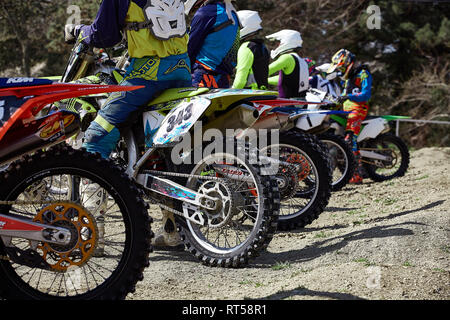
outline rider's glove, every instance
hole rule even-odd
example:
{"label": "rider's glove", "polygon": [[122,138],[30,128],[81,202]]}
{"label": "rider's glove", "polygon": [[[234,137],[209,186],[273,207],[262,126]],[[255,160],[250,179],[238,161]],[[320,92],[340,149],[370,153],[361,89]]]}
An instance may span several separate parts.
{"label": "rider's glove", "polygon": [[345,96],[340,96],[337,98],[337,102],[338,104],[342,104],[344,101],[348,100],[348,96],[344,95]]}
{"label": "rider's glove", "polygon": [[65,42],[68,44],[74,44],[79,35],[82,25],[68,24],[65,27]]}

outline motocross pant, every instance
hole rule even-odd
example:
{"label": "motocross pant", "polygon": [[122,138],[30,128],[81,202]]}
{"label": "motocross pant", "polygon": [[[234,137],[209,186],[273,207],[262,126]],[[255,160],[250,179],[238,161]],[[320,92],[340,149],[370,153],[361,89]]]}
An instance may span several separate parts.
{"label": "motocross pant", "polygon": [[98,113],[96,118],[90,125],[85,134],[85,142],[83,145],[87,151],[101,154],[103,158],[108,158],[115,147],[120,137],[119,128],[127,122],[132,114],[134,114],[143,106],[147,104],[163,91],[170,88],[183,88],[191,86],[190,62],[187,54],[165,57],[163,58],[151,57],[137,58],[133,58],[120,85],[144,86],[145,88],[127,92],[118,92],[110,95],[104,105]]}
{"label": "motocross pant", "polygon": [[212,89],[225,88],[231,88],[231,76],[229,75],[218,73],[205,66],[202,64],[196,63],[193,68],[192,81],[192,87],[204,87]]}
{"label": "motocross pant", "polygon": [[352,133],[352,149],[354,153],[358,151],[356,140],[361,131],[361,126],[368,113],[368,104],[357,104],[353,103],[351,104],[344,104],[343,111],[350,112],[347,121],[346,132]]}

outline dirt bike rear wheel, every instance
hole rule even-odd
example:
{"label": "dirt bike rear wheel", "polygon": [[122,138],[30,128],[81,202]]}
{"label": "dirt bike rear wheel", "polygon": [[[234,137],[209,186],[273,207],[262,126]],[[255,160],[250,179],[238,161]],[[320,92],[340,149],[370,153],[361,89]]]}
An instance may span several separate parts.
{"label": "dirt bike rear wheel", "polygon": [[[214,212],[208,212],[210,218],[208,226],[200,226],[180,216],[175,217],[179,232],[187,250],[200,260],[204,265],[231,268],[241,267],[247,265],[250,259],[254,258],[269,245],[276,230],[279,208],[280,196],[276,182],[272,177],[260,175],[260,167],[249,160],[248,151],[243,151],[246,157],[235,157],[241,150],[236,141],[228,141],[233,146],[234,154],[228,153],[227,145],[225,141],[222,149],[227,151],[214,153],[205,156],[198,162],[194,164],[183,164],[172,169],[178,172],[193,175],[211,176],[220,179],[214,182],[208,182],[194,178],[179,178],[177,182],[199,192],[209,193],[213,197],[215,190],[220,190],[220,197],[226,197],[230,199],[231,208],[225,205],[220,209],[224,212],[220,215]],[[231,165],[245,173],[250,177],[251,182],[242,182],[225,176],[212,169],[213,164],[222,164]],[[183,210],[182,205],[178,204],[177,211]]]}
{"label": "dirt bike rear wheel", "polygon": [[[331,196],[331,169],[329,159],[326,153],[327,147],[315,136],[296,131],[289,131],[280,133],[279,144],[271,144],[269,147],[261,149],[261,153],[271,152],[272,148],[278,147],[280,160],[287,162],[293,166],[297,172],[296,181],[296,185],[292,186],[282,182],[289,176],[289,169],[280,165],[277,176],[282,183],[279,187],[281,194],[281,202],[280,215],[278,221],[278,231],[285,231],[302,228],[316,220],[326,207]],[[288,192],[291,188],[295,188],[296,192],[292,194]]]}
{"label": "dirt bike rear wheel", "polygon": [[[143,279],[143,271],[149,264],[150,242],[153,235],[150,228],[151,220],[141,194],[133,182],[109,160],[104,160],[99,155],[61,145],[44,152],[40,152],[13,163],[9,167],[0,177],[0,199],[15,203],[0,206],[2,214],[17,214],[40,223],[47,223],[69,228],[73,234],[75,241],[65,246],[58,246],[41,242],[32,247],[29,241],[13,238],[7,247],[0,239],[0,255],[5,258],[12,249],[19,252],[32,250],[34,254],[44,264],[39,266],[33,263],[21,264],[12,258],[0,260],[0,296],[6,299],[109,299],[124,299],[127,294],[134,291],[136,283]],[[102,207],[95,207],[96,203],[78,199],[74,195],[92,195],[98,192],[107,203],[99,202]],[[104,221],[102,236],[104,240],[103,255],[96,257],[92,249],[99,249],[99,221]],[[75,191],[70,182],[74,177],[84,182]],[[23,200],[34,203],[28,205]],[[57,204],[46,205],[50,201]]]}
{"label": "dirt bike rear wheel", "polygon": [[317,137],[328,146],[328,154],[330,158],[331,162],[332,176],[332,191],[339,191],[349,182],[353,175],[357,164],[354,156],[352,151],[350,147],[346,142],[344,138],[330,132],[321,134]]}
{"label": "dirt bike rear wheel", "polygon": [[363,166],[369,178],[376,182],[380,182],[404,176],[409,166],[410,156],[408,148],[402,139],[391,133],[387,133],[379,136],[375,139],[371,139],[362,145],[361,150],[367,149],[368,151],[372,150],[391,157],[392,161],[386,162],[381,160],[376,164],[372,164],[373,160],[362,158]]}

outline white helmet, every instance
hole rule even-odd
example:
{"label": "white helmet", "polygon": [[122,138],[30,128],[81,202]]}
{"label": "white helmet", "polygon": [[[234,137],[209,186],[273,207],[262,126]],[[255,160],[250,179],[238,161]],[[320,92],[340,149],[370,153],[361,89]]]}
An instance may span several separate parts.
{"label": "white helmet", "polygon": [[266,37],[268,39],[272,41],[280,41],[280,45],[276,49],[271,51],[271,55],[272,59],[276,58],[280,55],[286,52],[296,49],[301,48],[303,41],[300,32],[292,30],[283,30],[276,33],[270,35]]}
{"label": "white helmet", "polygon": [[259,15],[258,12],[249,10],[242,10],[237,12],[242,28],[240,32],[241,39],[245,37],[258,31],[263,29],[261,25],[262,21],[262,20]]}
{"label": "white helmet", "polygon": [[199,2],[205,2],[205,0],[187,0],[184,2],[185,10],[185,14],[188,15],[194,6]]}

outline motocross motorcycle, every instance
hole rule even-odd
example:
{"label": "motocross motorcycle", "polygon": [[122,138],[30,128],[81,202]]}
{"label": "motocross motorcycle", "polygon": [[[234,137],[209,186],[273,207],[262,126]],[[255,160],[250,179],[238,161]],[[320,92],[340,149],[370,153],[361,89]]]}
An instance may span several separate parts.
{"label": "motocross motorcycle", "polygon": [[[283,157],[278,164],[278,172],[273,175],[281,192],[281,209],[278,218],[278,230],[287,230],[302,227],[312,222],[324,209],[328,203],[330,195],[330,171],[327,158],[323,151],[323,145],[315,138],[300,132],[290,133],[283,133],[289,124],[295,122],[295,118],[290,118],[281,108],[286,105],[293,105],[293,101],[278,99],[276,92],[264,91],[236,90],[211,90],[204,88],[187,88],[167,90],[146,108],[158,112],[144,112],[143,117],[144,131],[147,141],[151,141],[152,134],[159,126],[160,120],[167,116],[167,113],[183,99],[204,98],[215,101],[219,98],[218,104],[224,104],[235,112],[244,105],[248,115],[256,111],[244,125],[239,125],[240,120],[236,120],[236,113],[229,113],[217,118],[216,114],[206,120],[206,128],[218,129],[223,131],[230,128],[243,128],[249,126],[254,129],[274,129],[283,131],[280,136],[281,140],[273,143],[272,149],[283,147]],[[126,54],[117,59],[111,59],[104,50],[97,51],[78,65],[72,61],[81,61],[79,52],[83,52],[83,45],[77,41],[69,61],[69,66],[74,66],[67,69],[62,81],[71,81],[87,83],[107,83],[116,84],[122,81],[124,73],[123,69],[127,62]],[[88,99],[74,99],[61,103],[59,107],[79,112],[84,115],[85,129],[95,117],[97,111],[108,96],[102,96],[93,96]],[[120,161],[127,153],[126,148],[119,147],[119,151],[113,155]],[[273,154],[268,148],[262,148],[261,152]],[[278,124],[274,125],[274,119],[278,119]],[[323,110],[310,113],[324,113]],[[261,127],[261,123],[269,124]],[[242,114],[239,118],[246,117]],[[78,139],[78,144],[83,139]],[[123,46],[118,49],[123,50]]]}
{"label": "motocross motorcycle", "polygon": [[[408,169],[410,156],[407,146],[403,140],[390,132],[389,122],[399,119],[406,119],[410,117],[402,116],[387,115],[385,116],[368,116],[362,123],[362,128],[357,140],[360,150],[362,165],[365,173],[371,179],[376,182],[384,181],[403,176]],[[330,116],[332,124],[329,130],[344,138],[347,119],[345,116],[336,114]],[[328,102],[335,105],[337,96],[331,95],[324,91],[312,89],[308,98],[312,101],[316,101]],[[322,105],[314,104],[308,104],[308,110],[317,110]],[[330,81],[336,81],[337,74],[333,74],[326,78]]]}
{"label": "motocross motorcycle", "polygon": [[[140,87],[62,84],[50,81],[30,78],[0,78],[0,164],[10,163],[7,169],[0,174],[0,298],[9,299],[122,299],[135,288],[136,282],[143,279],[143,271],[148,265],[152,233],[150,228],[151,220],[147,213],[146,205],[140,198],[140,193],[134,183],[112,162],[81,150],[75,150],[61,143],[79,131],[81,123],[78,114],[63,110],[41,117],[39,113],[44,106],[57,100],[97,93],[134,90]],[[108,199],[108,207],[97,208],[93,200],[98,192]],[[76,190],[70,187],[70,181],[79,179],[82,187]],[[98,250],[103,250],[104,255],[98,256]],[[106,224],[102,229],[100,221]]]}
{"label": "motocross motorcycle", "polygon": [[255,101],[260,112],[260,117],[252,127],[256,129],[275,129],[280,131],[278,142],[270,141],[265,148],[260,150],[268,157],[276,150],[277,154],[276,158],[280,159],[277,177],[282,200],[278,226],[279,230],[290,230],[304,227],[319,217],[328,204],[331,193],[331,174],[329,158],[327,154],[327,148],[318,138],[304,130],[298,129],[298,124],[305,117],[312,116],[329,117],[329,111],[316,112],[306,111],[298,108],[303,102],[284,99],[278,99],[271,101],[266,100],[260,101]]}
{"label": "motocross motorcycle", "polygon": [[[228,135],[227,130],[245,130],[257,120],[259,113],[252,103],[252,99],[266,97],[268,92],[212,90],[201,88],[180,88],[166,90],[146,106],[142,106],[142,111],[127,124],[120,128],[121,136],[116,152],[111,157],[125,169],[129,177],[135,180],[144,192],[147,201],[174,214],[177,228],[186,249],[207,266],[238,267],[246,265],[250,258],[255,257],[268,246],[276,230],[280,204],[280,195],[277,182],[270,169],[270,162],[264,164],[256,148],[252,148],[246,143],[241,143],[232,135]],[[115,68],[119,63],[109,58],[105,50],[87,47],[78,39],[73,48],[61,82],[119,83],[123,77],[123,68]],[[75,111],[82,116],[82,131],[86,130],[107,96],[103,95],[92,95],[87,98],[67,100],[56,105],[58,111],[63,109]],[[206,137],[210,129],[220,133],[220,137]]]}
{"label": "motocross motorcycle", "polygon": [[332,191],[339,191],[349,182],[357,166],[356,160],[350,145],[345,141],[344,136],[336,134],[331,128],[332,117],[345,117],[348,112],[335,110],[335,104],[323,98],[323,91],[311,88],[307,91],[305,99],[308,103],[307,110],[332,109],[326,114],[307,114],[296,122],[296,128],[304,132],[316,135],[319,140],[326,145],[329,158],[331,163],[332,177]]}

